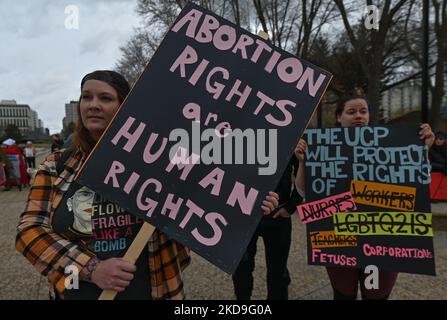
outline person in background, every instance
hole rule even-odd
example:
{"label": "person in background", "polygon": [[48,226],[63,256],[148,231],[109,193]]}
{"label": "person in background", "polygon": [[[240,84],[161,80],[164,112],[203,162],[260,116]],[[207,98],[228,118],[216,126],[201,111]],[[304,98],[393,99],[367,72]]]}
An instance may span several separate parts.
{"label": "person in background", "polygon": [[31,141],[27,141],[27,143],[24,149],[24,153],[26,164],[28,168],[36,168],[35,161],[35,149]]}
{"label": "person in background", "polygon": [[441,172],[447,175],[447,149],[446,138],[444,134],[440,131],[438,131],[435,136],[435,142],[429,150],[429,157],[433,172]]}
{"label": "person in background", "polygon": [[252,294],[254,281],[253,277],[253,273],[255,266],[255,258],[257,250],[257,241],[259,237],[263,238],[267,271],[266,277],[267,281],[267,300],[288,300],[288,288],[291,281],[287,265],[291,242],[292,225],[291,220],[291,214],[296,210],[296,206],[301,202],[301,198],[296,191],[292,192],[292,175],[296,174],[298,162],[295,156],[292,156],[278,186],[275,191],[279,196],[279,207],[272,214],[263,216],[235,272],[232,277],[235,295],[237,300],[250,300]]}
{"label": "person in background", "polygon": [[52,140],[51,151],[52,153],[56,151],[61,150],[63,147],[64,143],[59,134],[53,134],[52,136]]}

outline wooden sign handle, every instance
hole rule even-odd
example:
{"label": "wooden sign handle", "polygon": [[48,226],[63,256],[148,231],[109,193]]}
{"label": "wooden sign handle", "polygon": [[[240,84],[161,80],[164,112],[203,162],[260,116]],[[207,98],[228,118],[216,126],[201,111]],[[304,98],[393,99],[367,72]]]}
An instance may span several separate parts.
{"label": "wooden sign handle", "polygon": [[269,40],[269,36],[268,33],[265,32],[261,30],[261,31],[258,32],[258,36],[264,39],[265,40]]}
{"label": "wooden sign handle", "polygon": [[[124,260],[134,264],[138,258],[145,246],[146,246],[149,239],[152,235],[155,229],[155,227],[149,223],[145,222],[138,233],[131,245],[127,251],[123,258]],[[117,291],[107,290],[103,290],[98,300],[113,300],[117,294]]]}

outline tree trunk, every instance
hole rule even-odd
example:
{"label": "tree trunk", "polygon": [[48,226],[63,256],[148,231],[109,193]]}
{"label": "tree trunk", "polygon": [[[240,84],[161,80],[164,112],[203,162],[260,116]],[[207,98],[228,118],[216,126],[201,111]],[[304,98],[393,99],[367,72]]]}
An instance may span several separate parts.
{"label": "tree trunk", "polygon": [[378,125],[381,121],[380,99],[381,95],[380,90],[381,84],[380,79],[380,75],[376,72],[374,72],[375,75],[371,74],[368,83],[367,97],[368,99],[370,111],[370,125]]}
{"label": "tree trunk", "polygon": [[367,95],[370,105],[370,112],[372,112],[372,117],[370,117],[370,121],[372,125],[377,125],[383,123],[383,116],[381,108],[381,86],[382,88],[381,76],[383,60],[382,56],[383,54],[383,44],[376,39],[376,41],[372,43],[373,47],[373,52],[370,63],[368,66],[368,88]]}
{"label": "tree trunk", "polygon": [[436,69],[435,84],[434,88],[432,91],[432,96],[431,107],[430,118],[429,120],[433,130],[438,130],[440,123],[440,115],[441,105],[444,94],[444,61],[439,57],[436,65]]}

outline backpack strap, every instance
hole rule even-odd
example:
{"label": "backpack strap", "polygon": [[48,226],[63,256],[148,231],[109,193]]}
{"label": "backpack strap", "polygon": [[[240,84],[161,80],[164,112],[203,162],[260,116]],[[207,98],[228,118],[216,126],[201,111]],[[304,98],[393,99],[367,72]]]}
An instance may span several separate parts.
{"label": "backpack strap", "polygon": [[57,162],[56,167],[56,171],[58,176],[61,174],[64,169],[65,165],[65,164],[70,157],[71,156],[75,153],[76,149],[72,148],[68,148],[64,150]]}

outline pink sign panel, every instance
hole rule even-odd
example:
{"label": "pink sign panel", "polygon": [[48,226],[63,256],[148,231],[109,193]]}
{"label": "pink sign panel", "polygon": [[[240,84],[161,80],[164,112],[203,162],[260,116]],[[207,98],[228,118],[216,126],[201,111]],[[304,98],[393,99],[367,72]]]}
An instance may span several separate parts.
{"label": "pink sign panel", "polygon": [[354,200],[350,191],[344,193],[329,197],[316,201],[308,203],[305,203],[297,207],[297,211],[300,217],[301,221],[305,224],[316,221],[324,219],[330,217],[335,213],[339,212],[356,211],[357,209]]}

